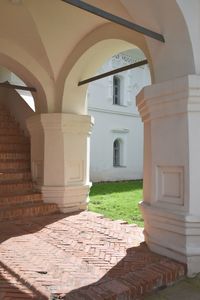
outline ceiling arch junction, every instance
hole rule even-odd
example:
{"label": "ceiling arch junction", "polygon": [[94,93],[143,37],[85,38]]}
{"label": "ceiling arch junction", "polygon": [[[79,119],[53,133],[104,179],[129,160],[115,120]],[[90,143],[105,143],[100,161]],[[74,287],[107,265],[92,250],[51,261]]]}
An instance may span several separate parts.
{"label": "ceiling arch junction", "polygon": [[[45,0],[39,1],[29,0],[14,1],[2,0],[0,14],[0,64],[14,72],[28,85],[35,87],[38,92],[38,99],[41,103],[39,110],[43,112],[56,112],[65,111],[80,113],[84,113],[84,103],[83,96],[86,92],[87,87],[77,87],[78,82],[90,76],[94,76],[97,68],[115,53],[134,47],[140,48],[144,53],[149,63],[153,84],[188,74],[192,74],[198,71],[197,53],[194,42],[195,34],[189,21],[191,12],[184,0],[162,2],[158,0],[152,2],[144,0],[109,0],[95,0],[95,6],[100,9],[131,22],[163,35],[165,39],[165,44],[145,35],[113,23],[98,16],[89,13],[58,0],[54,1]],[[94,5],[94,0],[85,0],[87,4]]]}

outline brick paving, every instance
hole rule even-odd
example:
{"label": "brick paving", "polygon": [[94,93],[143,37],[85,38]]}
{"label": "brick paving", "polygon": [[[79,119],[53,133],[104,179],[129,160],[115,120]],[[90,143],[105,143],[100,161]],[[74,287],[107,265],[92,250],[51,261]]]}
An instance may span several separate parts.
{"label": "brick paving", "polygon": [[183,265],[149,251],[143,241],[142,229],[134,225],[129,225],[119,221],[112,221],[92,212],[83,212],[79,214],[68,216],[63,214],[4,222],[0,222],[0,300],[36,299],[40,300],[47,299],[88,300],[141,299],[143,295],[150,292],[158,287],[166,286],[184,275],[186,269]]}

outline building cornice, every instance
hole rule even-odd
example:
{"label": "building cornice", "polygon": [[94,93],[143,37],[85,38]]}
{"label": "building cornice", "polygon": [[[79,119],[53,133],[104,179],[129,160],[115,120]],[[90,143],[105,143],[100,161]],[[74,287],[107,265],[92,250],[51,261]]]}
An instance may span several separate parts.
{"label": "building cornice", "polygon": [[132,117],[136,118],[140,118],[139,114],[126,112],[119,111],[106,109],[92,107],[88,107],[88,111],[93,111],[105,113],[110,114],[120,115]]}

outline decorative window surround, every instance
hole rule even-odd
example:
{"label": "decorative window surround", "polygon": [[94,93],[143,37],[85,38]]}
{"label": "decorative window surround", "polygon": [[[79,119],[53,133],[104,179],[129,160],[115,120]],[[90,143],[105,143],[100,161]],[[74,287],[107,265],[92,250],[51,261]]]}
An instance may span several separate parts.
{"label": "decorative window surround", "polygon": [[112,148],[113,146],[115,141],[118,140],[120,143],[120,161],[119,165],[117,165],[113,164],[113,167],[121,167],[125,168],[126,167],[127,159],[127,135],[129,132],[129,130],[127,129],[119,129],[115,128],[117,129],[112,129],[111,131],[113,135],[113,139]]}
{"label": "decorative window surround", "polygon": [[114,133],[122,133],[122,134],[130,132],[129,131],[129,129],[112,129],[111,131]]}
{"label": "decorative window surround", "polygon": [[107,98],[110,103],[112,103],[113,99],[113,76],[109,76],[108,79],[108,97]]}
{"label": "decorative window surround", "polygon": [[121,139],[116,139],[113,144],[113,166],[116,167],[120,167],[121,165],[122,157],[121,159],[122,153],[123,141],[119,140]]}
{"label": "decorative window surround", "polygon": [[123,89],[121,76],[113,76],[113,105],[121,105],[123,102],[122,95],[123,93]]}
{"label": "decorative window surround", "polygon": [[[134,54],[134,59],[132,56],[125,53],[120,53],[112,57],[112,67],[114,68],[119,67],[119,65],[123,66],[135,63],[143,59],[145,59],[145,57],[146,56],[142,55],[141,50],[136,51],[136,48]],[[138,55],[137,53],[138,51]]]}

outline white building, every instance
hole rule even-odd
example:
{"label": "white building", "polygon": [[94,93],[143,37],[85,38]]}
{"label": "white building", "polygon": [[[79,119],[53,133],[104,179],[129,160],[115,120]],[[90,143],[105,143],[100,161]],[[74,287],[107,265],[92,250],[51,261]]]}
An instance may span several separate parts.
{"label": "white building", "polygon": [[[143,125],[136,106],[136,96],[143,86],[150,85],[150,75],[148,66],[144,65],[121,73],[98,80],[90,84],[88,91],[88,113],[93,116],[95,120],[95,124],[92,131],[91,142],[91,157],[90,174],[92,182],[105,181],[140,179],[143,177]],[[100,74],[145,59],[141,50],[135,48],[116,55],[106,62],[99,71]]]}

